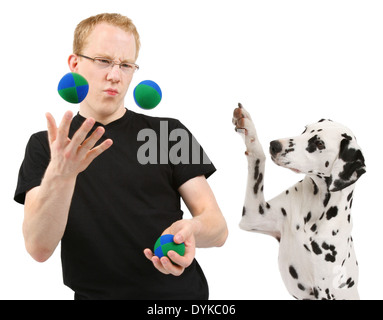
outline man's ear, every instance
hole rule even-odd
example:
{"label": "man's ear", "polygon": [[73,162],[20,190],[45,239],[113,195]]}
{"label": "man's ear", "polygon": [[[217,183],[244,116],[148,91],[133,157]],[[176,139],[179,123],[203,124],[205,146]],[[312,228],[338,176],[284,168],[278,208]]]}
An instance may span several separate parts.
{"label": "man's ear", "polygon": [[332,192],[339,191],[351,185],[357,181],[366,171],[365,161],[362,152],[355,139],[345,134],[341,136],[345,137],[340,144],[340,149],[338,158],[335,162],[332,169],[331,176],[328,180],[329,190]]}
{"label": "man's ear", "polygon": [[78,61],[79,57],[77,55],[73,54],[71,54],[68,59],[68,65],[72,73],[73,72],[77,72],[78,70]]}

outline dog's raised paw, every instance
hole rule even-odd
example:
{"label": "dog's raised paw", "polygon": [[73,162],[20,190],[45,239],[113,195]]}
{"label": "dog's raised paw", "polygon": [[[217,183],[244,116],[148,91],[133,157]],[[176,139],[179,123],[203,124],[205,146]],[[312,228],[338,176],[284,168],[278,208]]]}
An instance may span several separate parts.
{"label": "dog's raised paw", "polygon": [[235,131],[243,136],[247,147],[247,152],[252,150],[251,149],[253,148],[252,144],[256,141],[257,137],[255,128],[250,115],[248,111],[239,103],[238,108],[234,109],[232,122],[235,126]]}

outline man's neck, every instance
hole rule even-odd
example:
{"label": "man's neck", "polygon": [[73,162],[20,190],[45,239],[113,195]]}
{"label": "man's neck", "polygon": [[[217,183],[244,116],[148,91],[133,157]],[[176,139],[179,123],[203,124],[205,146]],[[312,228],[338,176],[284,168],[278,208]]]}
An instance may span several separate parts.
{"label": "man's neck", "polygon": [[93,117],[95,120],[103,125],[108,125],[108,124],[117,120],[123,117],[126,111],[126,107],[121,107],[116,110],[116,111],[112,113],[108,113],[106,112],[104,113],[98,112],[94,110],[89,108],[83,107],[80,104],[80,108],[79,113],[82,117],[87,118]]}

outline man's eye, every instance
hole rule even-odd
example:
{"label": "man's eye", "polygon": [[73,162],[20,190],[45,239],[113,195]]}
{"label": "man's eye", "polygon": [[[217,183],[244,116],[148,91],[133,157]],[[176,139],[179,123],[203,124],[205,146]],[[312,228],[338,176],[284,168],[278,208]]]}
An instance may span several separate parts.
{"label": "man's eye", "polygon": [[130,64],[123,64],[120,66],[124,69],[128,69],[127,70],[133,69],[133,66]]}
{"label": "man's eye", "polygon": [[110,60],[104,59],[97,59],[96,61],[100,64],[106,65],[110,65],[111,61],[110,63]]}

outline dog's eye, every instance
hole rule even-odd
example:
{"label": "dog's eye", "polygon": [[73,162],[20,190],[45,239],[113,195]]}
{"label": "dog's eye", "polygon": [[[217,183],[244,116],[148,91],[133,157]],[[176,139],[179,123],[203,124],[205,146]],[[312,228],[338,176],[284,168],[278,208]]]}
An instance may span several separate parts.
{"label": "dog's eye", "polygon": [[325,143],[321,140],[317,140],[315,143],[318,149],[321,150],[325,149]]}

